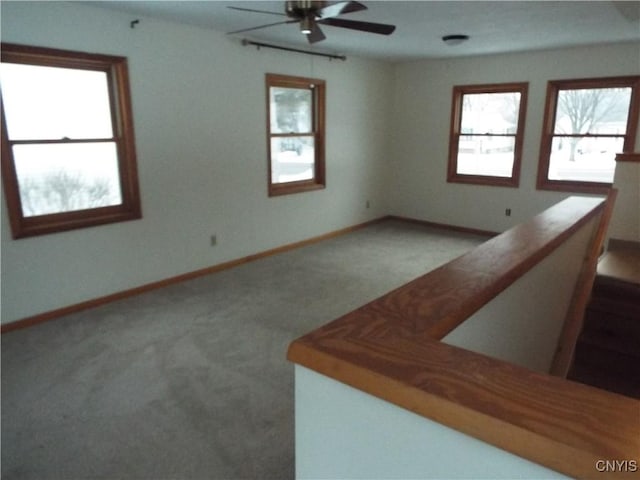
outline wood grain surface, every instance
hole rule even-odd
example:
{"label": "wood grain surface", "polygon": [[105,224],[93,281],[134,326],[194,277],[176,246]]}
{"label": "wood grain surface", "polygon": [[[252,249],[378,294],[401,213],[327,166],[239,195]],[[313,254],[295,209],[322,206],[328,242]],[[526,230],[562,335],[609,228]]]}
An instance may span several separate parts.
{"label": "wood grain surface", "polygon": [[640,163],[640,153],[633,153],[629,152],[631,153],[620,153],[616,154],[615,160],[618,162],[636,162]]}
{"label": "wood grain surface", "polygon": [[595,466],[598,460],[640,460],[640,402],[629,398],[534,371],[440,342],[444,336],[544,258],[594,216],[603,214],[603,199],[572,197],[547,210],[530,221],[492,239],[471,252],[298,339],[289,346],[288,359],[303,366],[535,462],[576,478],[632,478],[637,472],[598,473]]}
{"label": "wood grain surface", "polygon": [[617,196],[617,189],[611,189],[605,204],[598,227],[594,233],[588,249],[584,258],[581,270],[573,294],[569,308],[552,363],[550,374],[566,378],[574,358],[576,343],[583,327],[584,316],[589,302],[597,270],[598,259],[601,253]]}

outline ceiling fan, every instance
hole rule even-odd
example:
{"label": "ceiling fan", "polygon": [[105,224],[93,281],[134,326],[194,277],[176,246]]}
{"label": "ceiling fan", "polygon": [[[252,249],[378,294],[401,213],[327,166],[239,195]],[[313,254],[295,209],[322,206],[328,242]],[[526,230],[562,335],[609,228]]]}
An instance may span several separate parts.
{"label": "ceiling fan", "polygon": [[336,18],[341,15],[366,10],[366,6],[359,2],[353,1],[332,2],[307,0],[291,0],[285,2],[285,8],[283,13],[229,6],[228,8],[241,11],[282,16],[286,16],[288,20],[232,31],[227,34],[234,34],[256,30],[283,24],[298,23],[301,33],[305,34],[310,44],[320,42],[326,38],[319,25],[325,25],[385,35],[391,34],[397,28],[392,25]]}

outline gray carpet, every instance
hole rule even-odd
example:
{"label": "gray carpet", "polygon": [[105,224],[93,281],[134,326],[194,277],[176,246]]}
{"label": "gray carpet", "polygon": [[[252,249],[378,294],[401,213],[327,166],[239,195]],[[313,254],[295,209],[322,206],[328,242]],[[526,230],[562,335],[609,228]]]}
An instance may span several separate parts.
{"label": "gray carpet", "polygon": [[2,336],[2,479],[290,479],[294,477],[293,399],[293,366],[285,360],[287,346],[293,339],[389,291],[467,251],[486,239],[481,237],[446,232],[390,219],[347,235],[175,285]]}

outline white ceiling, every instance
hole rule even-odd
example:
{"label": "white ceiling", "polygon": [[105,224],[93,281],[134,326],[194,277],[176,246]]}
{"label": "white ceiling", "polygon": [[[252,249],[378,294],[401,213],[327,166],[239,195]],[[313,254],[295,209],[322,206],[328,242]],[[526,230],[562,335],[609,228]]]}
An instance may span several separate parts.
{"label": "white ceiling", "polygon": [[[382,1],[362,0],[369,10],[345,15],[341,18],[397,25],[396,31],[389,37],[328,26],[321,26],[327,39],[311,47],[295,24],[280,25],[233,36],[328,53],[348,54],[395,61],[477,55],[640,40],[640,1]],[[189,24],[226,32],[280,21],[278,17],[267,14],[243,12],[227,8],[233,6],[283,13],[284,1],[237,1],[109,1],[89,2],[96,6],[128,12],[134,16],[145,16]],[[470,41],[452,48],[441,41],[443,35],[460,33],[470,35]],[[630,60],[640,65],[640,56]]]}

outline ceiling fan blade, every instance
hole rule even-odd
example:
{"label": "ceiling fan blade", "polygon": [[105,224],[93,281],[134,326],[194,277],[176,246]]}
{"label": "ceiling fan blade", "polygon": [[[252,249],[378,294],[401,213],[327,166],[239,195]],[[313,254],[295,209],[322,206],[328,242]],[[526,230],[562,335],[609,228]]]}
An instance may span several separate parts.
{"label": "ceiling fan blade", "polygon": [[227,35],[232,34],[241,33],[265,28],[278,25],[293,23],[297,23],[299,21],[297,20],[285,20],[287,21],[283,21],[264,25],[253,27],[227,32]]}
{"label": "ceiling fan blade", "polygon": [[334,4],[329,5],[319,10],[317,14],[319,18],[325,19],[349,13],[366,10],[368,8],[364,5],[356,1],[344,1],[342,2],[338,2]]}
{"label": "ceiling fan blade", "polygon": [[311,29],[311,33],[307,34],[307,38],[310,44],[316,43],[321,41],[325,39],[326,38],[324,34],[320,28],[317,24],[318,23],[313,22]]}
{"label": "ceiling fan blade", "polygon": [[259,13],[275,15],[281,16],[285,16],[285,14],[283,13],[267,11],[261,10],[244,8],[240,7],[231,6],[227,6],[227,8],[235,10],[248,12]]}
{"label": "ceiling fan blade", "polygon": [[338,27],[385,35],[390,35],[397,28],[393,25],[358,21],[334,18],[328,18],[319,20],[316,23]]}

